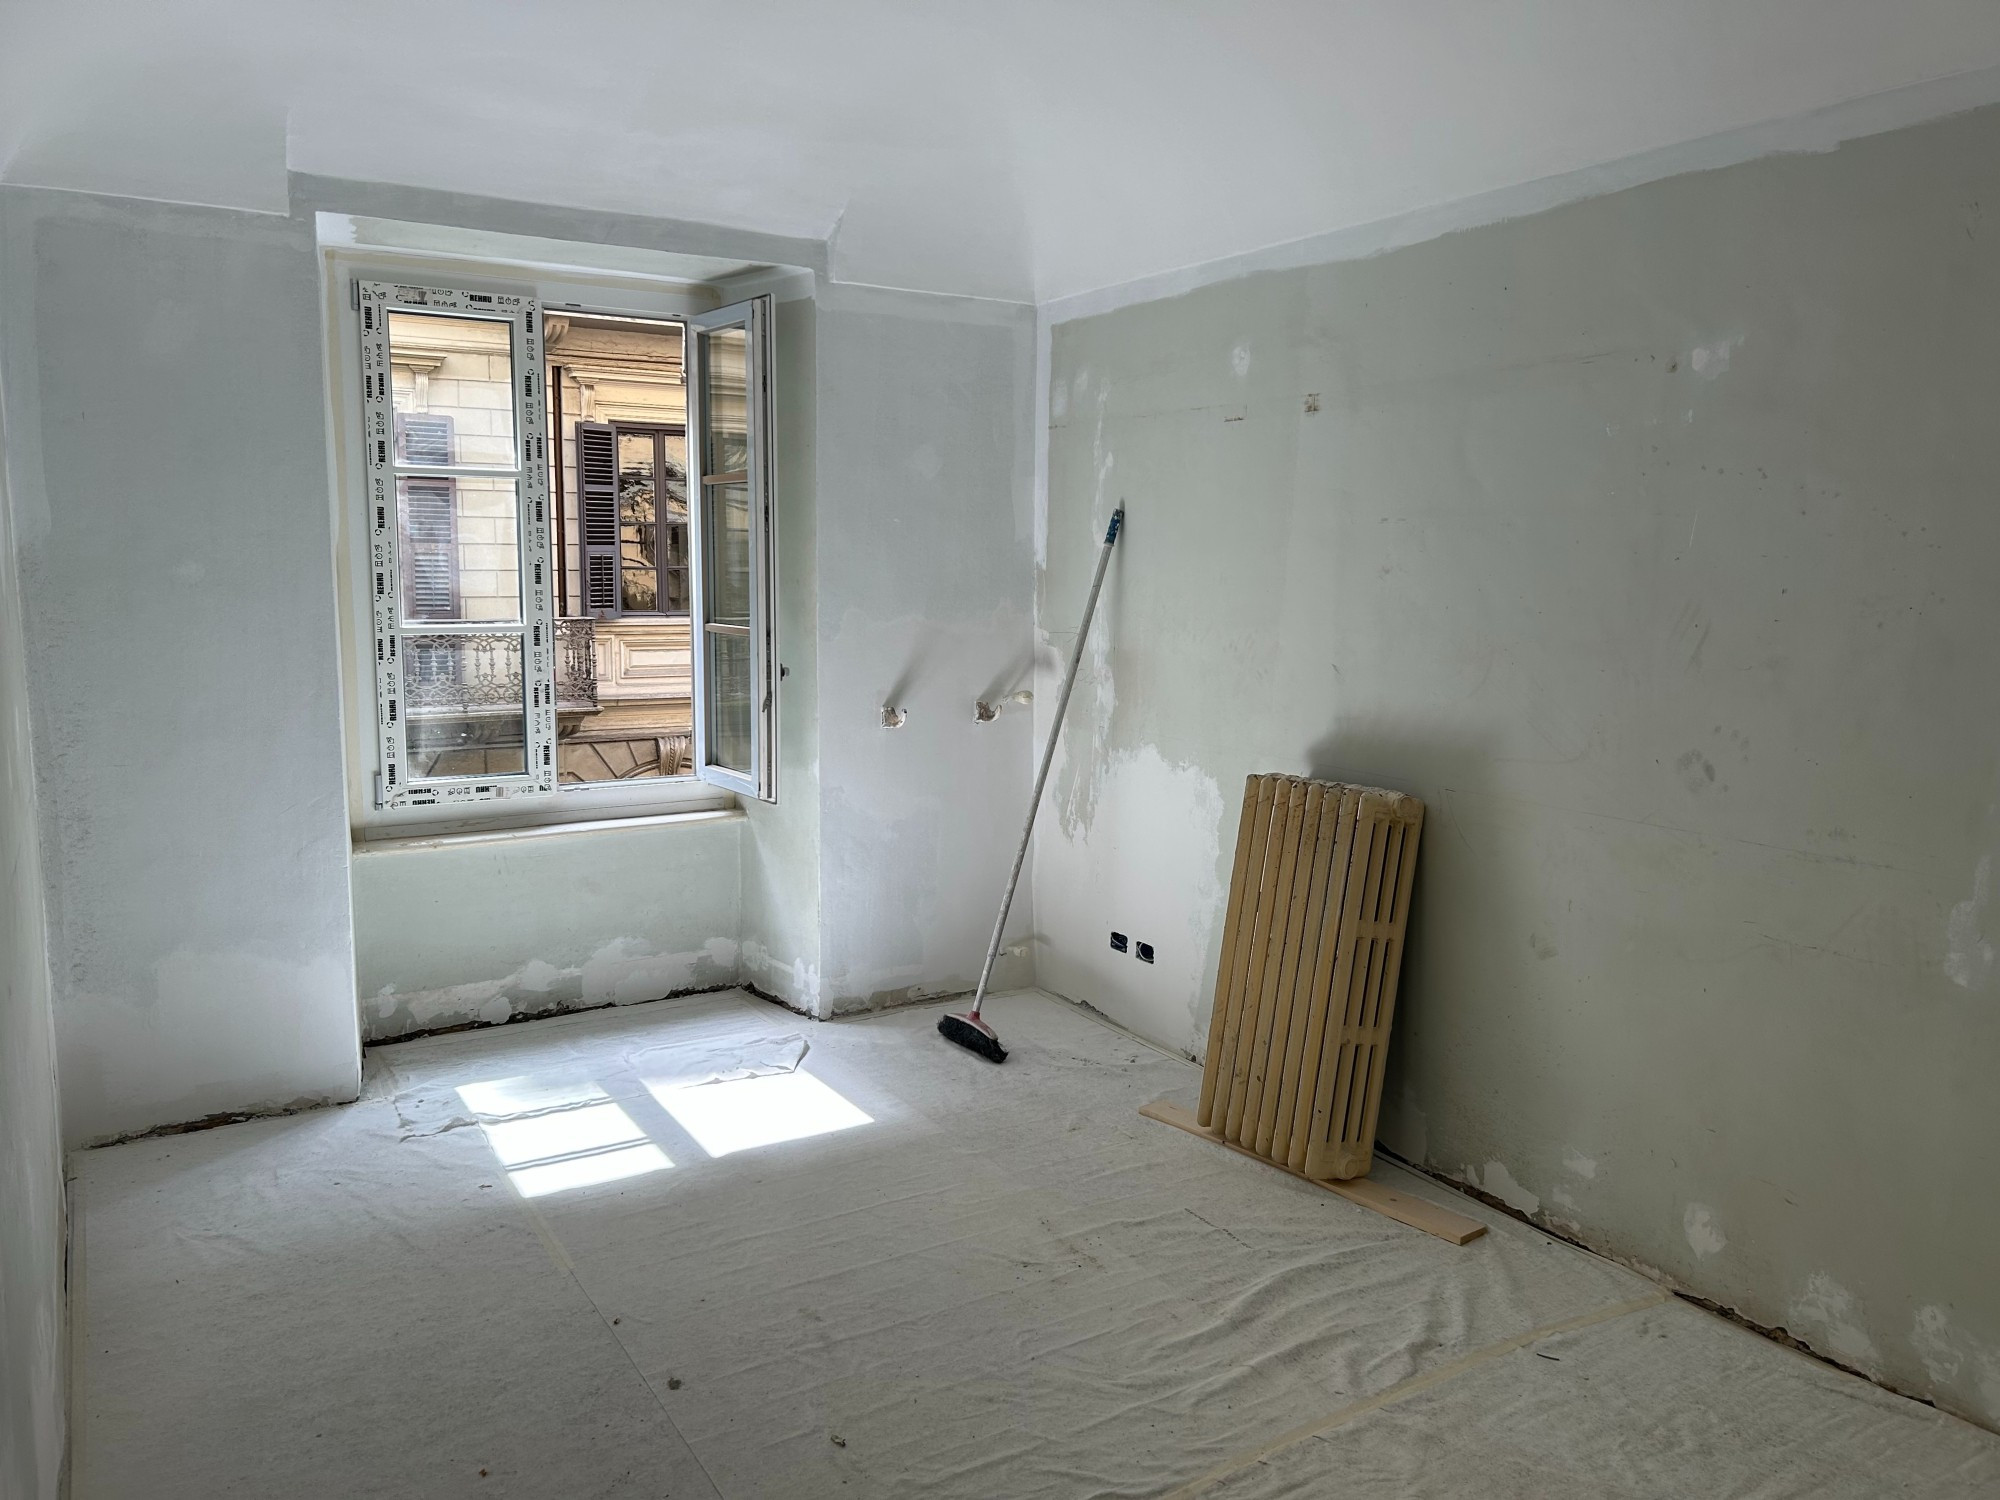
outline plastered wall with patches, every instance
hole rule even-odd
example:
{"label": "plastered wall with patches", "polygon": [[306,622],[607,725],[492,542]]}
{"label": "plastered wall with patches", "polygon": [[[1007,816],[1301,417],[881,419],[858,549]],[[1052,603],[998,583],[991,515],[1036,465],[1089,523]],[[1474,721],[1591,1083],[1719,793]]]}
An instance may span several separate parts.
{"label": "plastered wall with patches", "polygon": [[[975,726],[972,702],[1026,683],[1029,654],[1032,315],[1022,306],[827,285],[823,244],[294,176],[292,218],[0,186],[6,385],[35,727],[69,1139],[86,1142],[219,1115],[351,1098],[367,1040],[745,981],[814,1015],[952,990],[975,976],[1030,774],[1026,712]],[[810,273],[780,296],[777,330],[781,800],[716,820],[481,843],[351,848],[343,761],[320,269],[309,209],[331,205],[343,212],[590,244],[673,246],[803,266]],[[885,697],[909,702],[910,729],[890,736],[878,721]],[[1027,979],[1023,910],[1002,981]]]}
{"label": "plastered wall with patches", "polygon": [[244,1109],[275,1109],[353,1098],[359,1084],[316,260],[310,224],[265,214],[175,206],[0,186],[1,293],[9,334],[0,355],[15,512],[67,1134],[73,1144]]}
{"label": "plastered wall with patches", "polygon": [[810,296],[781,297],[776,308],[775,484],[778,513],[778,653],[783,672],[779,687],[779,758],[782,782],[777,804],[745,804],[741,869],[739,974],[742,980],[793,1008],[815,1014],[819,1003],[822,905],[820,887],[819,645],[817,635],[817,308]]}
{"label": "plastered wall with patches", "polygon": [[[7,478],[9,447],[4,401],[0,401],[0,1205],[0,1401],[0,1494],[40,1500],[57,1497],[64,1467],[67,1312],[65,1267],[66,1213],[52,998],[20,597]],[[0,343],[13,332],[0,308]]]}
{"label": "plastered wall with patches", "polygon": [[724,812],[690,815],[670,826],[644,824],[493,839],[446,840],[356,851],[353,862],[358,985],[364,1034],[371,1041],[466,1025],[489,1025],[547,1013],[653,1000],[683,991],[734,984],[740,971],[742,814]]}
{"label": "plastered wall with patches", "polygon": [[[1430,805],[1383,1128],[1389,1147],[1851,1366],[1990,1425],[2000,1421],[2000,1291],[1987,1271],[2000,1217],[1989,1145],[2000,1136],[2000,926],[1991,867],[2000,847],[2000,514],[1990,492],[2000,465],[2000,277],[1991,212],[2000,199],[2000,112],[1988,110],[1843,146],[1678,178],[1355,261],[1273,272],[1054,325],[1049,338],[1046,545],[1037,602],[1044,684],[1060,662],[1109,508],[1131,507],[1034,862],[1041,981],[1168,1046],[1195,1052],[1203,1038],[1243,776],[1275,769],[1406,787]],[[1151,968],[1109,949],[1110,929],[1156,943]]]}
{"label": "plastered wall with patches", "polygon": [[[973,705],[1028,686],[1031,665],[1032,449],[1028,402],[1034,349],[1032,315],[1022,306],[834,287],[819,303],[818,539],[822,944],[822,1009],[829,1014],[970,988],[978,976],[1032,778],[1031,716],[1018,709],[977,724]],[[1008,930],[1009,953],[995,975],[1002,986],[1030,979],[1025,901]],[[883,727],[883,706],[905,710],[902,728]]]}

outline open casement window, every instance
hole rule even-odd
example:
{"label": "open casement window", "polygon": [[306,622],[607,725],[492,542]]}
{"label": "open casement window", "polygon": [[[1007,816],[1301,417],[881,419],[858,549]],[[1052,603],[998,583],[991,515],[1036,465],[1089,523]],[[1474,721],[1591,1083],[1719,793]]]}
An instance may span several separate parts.
{"label": "open casement window", "polygon": [[[556,788],[555,650],[540,311],[532,298],[362,281],[356,288],[362,352],[364,461],[379,757],[376,802],[386,809],[486,800]],[[456,373],[448,380],[433,378],[448,353]]]}
{"label": "open casement window", "polygon": [[692,531],[696,773],[702,779],[762,800],[776,801],[776,666],[774,650],[774,531],[771,477],[771,299],[760,297],[689,318],[687,327],[689,512]]}
{"label": "open casement window", "polygon": [[[641,773],[659,780],[687,776],[759,800],[776,801],[775,605],[769,297],[693,317],[652,320],[675,344],[672,374],[650,383],[685,391],[633,417],[629,393],[610,403],[614,420],[578,419],[552,444],[547,414],[544,311],[534,297],[359,280],[353,298],[360,332],[367,594],[372,623],[376,808],[390,812],[591,789]],[[575,523],[577,596],[556,619],[558,526]],[[559,350],[592,315],[628,341],[640,318],[566,313],[554,334]],[[559,518],[549,498],[555,475],[574,472],[574,510]],[[630,690],[650,674],[679,693]]]}

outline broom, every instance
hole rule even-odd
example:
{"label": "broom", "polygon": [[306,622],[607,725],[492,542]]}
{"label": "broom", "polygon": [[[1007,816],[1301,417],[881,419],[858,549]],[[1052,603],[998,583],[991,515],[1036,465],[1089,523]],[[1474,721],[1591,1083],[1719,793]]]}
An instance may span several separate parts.
{"label": "broom", "polygon": [[1124,509],[1122,503],[1113,513],[1104,538],[1033,791],[1022,836],[1012,866],[970,1010],[963,1014],[946,1014],[939,1019],[938,1031],[947,1039],[997,1064],[1005,1061],[1007,1054],[994,1029],[981,1018],[981,1010],[1029,845],[1041,797],[1050,772],[1057,743],[1112,550],[1121,530]]}

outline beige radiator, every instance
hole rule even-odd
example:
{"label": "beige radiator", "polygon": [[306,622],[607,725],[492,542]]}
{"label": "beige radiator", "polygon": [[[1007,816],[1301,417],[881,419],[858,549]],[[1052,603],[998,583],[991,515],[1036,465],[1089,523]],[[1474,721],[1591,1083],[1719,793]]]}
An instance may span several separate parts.
{"label": "beige radiator", "polygon": [[1422,801],[1402,793],[1267,773],[1247,778],[1198,1113],[1200,1126],[1244,1149],[1319,1181],[1365,1176],[1370,1167],[1423,811]]}

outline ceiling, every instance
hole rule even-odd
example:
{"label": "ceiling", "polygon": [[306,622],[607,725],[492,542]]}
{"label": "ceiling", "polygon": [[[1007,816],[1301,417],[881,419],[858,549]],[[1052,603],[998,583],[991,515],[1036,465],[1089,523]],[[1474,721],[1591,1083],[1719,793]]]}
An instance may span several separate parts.
{"label": "ceiling", "polygon": [[823,240],[836,278],[1024,301],[1048,300],[1440,205],[1951,75],[2000,68],[2000,6],[1979,0],[1020,0],[974,5],[956,0],[485,0],[0,0],[0,180],[283,211],[287,169],[696,221]]}

